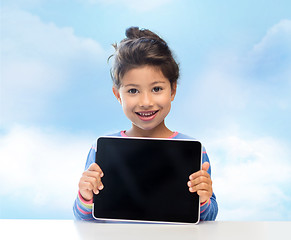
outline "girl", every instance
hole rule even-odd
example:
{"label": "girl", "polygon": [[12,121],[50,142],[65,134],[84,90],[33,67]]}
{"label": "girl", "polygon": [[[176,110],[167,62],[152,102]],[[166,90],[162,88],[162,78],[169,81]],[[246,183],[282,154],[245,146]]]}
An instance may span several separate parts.
{"label": "girl", "polygon": [[[111,72],[113,83],[113,93],[121,105],[126,116],[132,123],[131,129],[113,134],[112,136],[131,137],[168,138],[185,139],[191,138],[181,133],[171,131],[165,126],[165,119],[169,112],[171,107],[171,103],[175,97],[179,72],[179,67],[174,59],[170,50],[166,42],[153,32],[145,29],[141,30],[136,27],[132,27],[126,30],[126,38],[120,42],[118,46],[114,45],[116,52],[113,56],[114,62]],[[73,207],[75,217],[79,220],[93,220],[92,213],[93,193],[97,194],[103,189],[102,178],[103,174],[102,170],[95,162],[96,142],[92,147],[88,155],[85,170],[79,182],[79,191]],[[201,220],[215,220],[218,210],[216,199],[212,189],[211,170],[208,155],[203,147],[202,170],[194,173],[189,176],[189,181],[184,183],[188,185],[190,192],[196,192],[200,197],[201,210],[200,217]]]}

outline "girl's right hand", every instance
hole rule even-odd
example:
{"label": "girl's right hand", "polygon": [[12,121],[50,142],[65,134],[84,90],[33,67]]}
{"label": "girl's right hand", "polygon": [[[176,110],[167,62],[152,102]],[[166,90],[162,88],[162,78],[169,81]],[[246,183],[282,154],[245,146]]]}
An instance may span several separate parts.
{"label": "girl's right hand", "polygon": [[87,170],[83,172],[81,179],[80,177],[79,186],[79,191],[84,200],[89,201],[93,198],[93,193],[98,194],[100,190],[102,190],[104,187],[101,181],[101,179],[104,175],[101,169],[96,163],[92,163]]}

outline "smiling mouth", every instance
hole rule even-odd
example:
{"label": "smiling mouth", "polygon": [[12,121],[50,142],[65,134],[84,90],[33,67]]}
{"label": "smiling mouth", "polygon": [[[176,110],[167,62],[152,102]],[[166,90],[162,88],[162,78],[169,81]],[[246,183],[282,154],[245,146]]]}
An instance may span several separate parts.
{"label": "smiling mouth", "polygon": [[158,111],[159,110],[155,111],[148,111],[140,112],[136,112],[136,114],[142,118],[150,118],[154,116]]}

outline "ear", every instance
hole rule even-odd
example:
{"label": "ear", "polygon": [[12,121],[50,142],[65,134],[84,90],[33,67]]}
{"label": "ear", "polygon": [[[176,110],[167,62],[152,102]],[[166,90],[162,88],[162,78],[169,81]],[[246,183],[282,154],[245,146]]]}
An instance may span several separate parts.
{"label": "ear", "polygon": [[175,84],[172,84],[171,89],[171,101],[173,101],[175,97],[176,93],[177,85],[177,83],[173,83]]}
{"label": "ear", "polygon": [[115,96],[121,105],[121,99],[119,91],[116,86],[113,86],[112,89]]}

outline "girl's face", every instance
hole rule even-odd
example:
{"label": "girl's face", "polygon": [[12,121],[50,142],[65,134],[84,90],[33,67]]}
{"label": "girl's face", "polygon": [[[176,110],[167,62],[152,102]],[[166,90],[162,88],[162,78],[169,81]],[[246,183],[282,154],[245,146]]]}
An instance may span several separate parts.
{"label": "girl's face", "polygon": [[130,119],[133,124],[133,129],[136,128],[147,131],[156,129],[157,128],[166,128],[163,121],[169,112],[171,107],[171,103],[174,99],[176,91],[176,85],[171,88],[171,85],[169,81],[163,74],[159,68],[151,66],[144,66],[127,71],[121,80],[121,85],[119,89],[113,87],[113,91],[116,97],[121,104],[124,112],[128,119]]}

